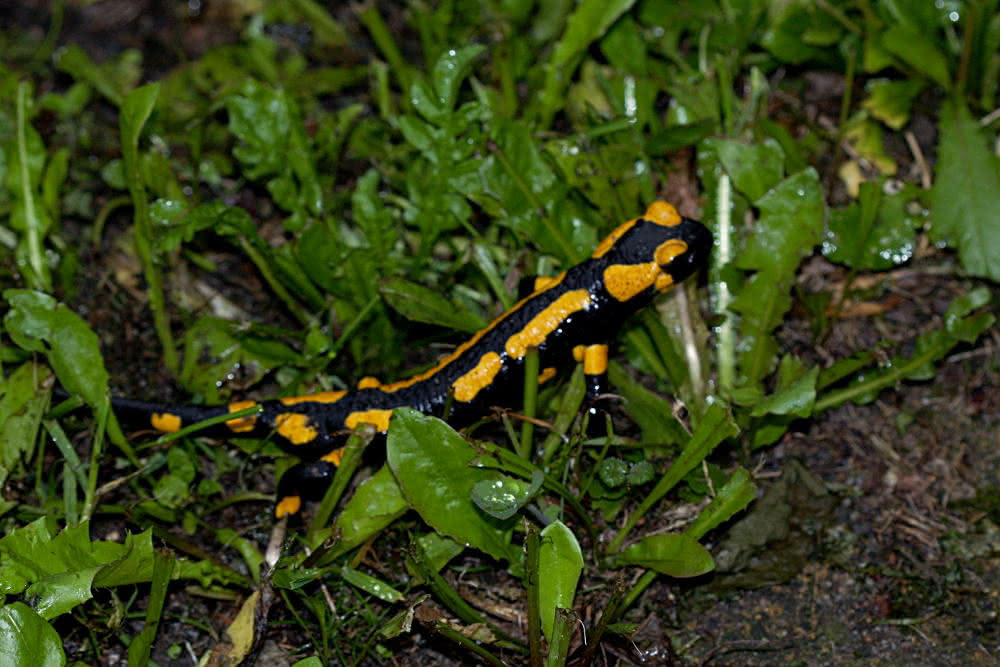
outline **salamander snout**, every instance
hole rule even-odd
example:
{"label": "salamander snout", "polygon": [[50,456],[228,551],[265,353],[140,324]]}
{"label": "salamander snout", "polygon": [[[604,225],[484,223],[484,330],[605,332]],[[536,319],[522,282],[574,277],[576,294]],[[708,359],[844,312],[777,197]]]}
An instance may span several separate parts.
{"label": "salamander snout", "polygon": [[686,245],[686,251],[670,258],[669,262],[661,263],[661,268],[672,276],[674,282],[680,282],[706,264],[713,246],[713,237],[708,228],[699,221],[684,217],[680,223],[671,230],[676,234],[675,238],[683,241]]}

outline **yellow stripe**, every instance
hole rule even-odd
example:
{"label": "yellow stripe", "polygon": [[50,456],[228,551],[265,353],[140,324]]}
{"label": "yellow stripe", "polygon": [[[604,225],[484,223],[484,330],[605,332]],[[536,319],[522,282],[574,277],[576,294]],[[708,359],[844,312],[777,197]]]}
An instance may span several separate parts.
{"label": "yellow stripe", "polygon": [[496,352],[487,352],[480,359],[476,366],[460,377],[453,383],[454,395],[455,400],[462,402],[469,402],[473,400],[480,390],[490,385],[496,376],[503,368],[502,359]]}
{"label": "yellow stripe", "polygon": [[150,418],[151,426],[156,430],[162,433],[174,433],[181,429],[182,421],[179,416],[169,413],[153,413]]}
{"label": "yellow stripe", "polygon": [[345,425],[350,429],[354,429],[360,424],[365,423],[370,424],[375,427],[377,431],[384,432],[388,430],[389,421],[392,413],[392,409],[373,409],[371,410],[353,412],[348,415],[345,420]]}
{"label": "yellow stripe", "polygon": [[283,405],[289,406],[305,402],[333,403],[338,401],[346,395],[347,391],[327,391],[325,392],[319,392],[312,394],[292,397],[288,397],[279,399]]}
{"label": "yellow stripe", "polygon": [[554,278],[552,283],[540,290],[534,292],[518,302],[509,310],[495,319],[485,328],[476,333],[472,338],[460,345],[451,353],[443,358],[431,369],[406,379],[381,386],[382,391],[393,392],[409,387],[438,373],[458,358],[469,349],[475,345],[501,322],[518,310],[526,303],[538,295],[558,285],[565,276],[565,271]]}
{"label": "yellow stripe", "polygon": [[[252,431],[256,425],[257,419],[257,415],[229,420],[225,422],[228,428],[234,432],[240,433]],[[231,403],[227,406],[230,413],[235,412],[258,405],[255,401],[240,401]]]}
{"label": "yellow stripe", "polygon": [[312,425],[308,415],[297,413],[286,413],[278,415],[275,419],[276,432],[285,438],[294,445],[306,444],[316,439],[319,434],[318,430]]}
{"label": "yellow stripe", "polygon": [[509,338],[505,346],[506,353],[513,358],[518,359],[523,357],[528,347],[537,347],[553,332],[563,324],[569,316],[577,312],[589,308],[591,301],[588,291],[584,289],[567,291],[530,320],[523,329]]}

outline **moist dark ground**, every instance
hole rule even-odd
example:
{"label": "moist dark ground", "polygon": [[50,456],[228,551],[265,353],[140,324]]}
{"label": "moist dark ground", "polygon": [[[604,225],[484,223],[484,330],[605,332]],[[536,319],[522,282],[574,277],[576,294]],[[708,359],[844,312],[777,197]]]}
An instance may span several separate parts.
{"label": "moist dark ground", "polygon": [[[993,327],[975,346],[953,349],[931,381],[898,385],[867,406],[844,405],[796,426],[777,445],[753,452],[730,452],[731,459],[754,469],[762,495],[746,518],[717,530],[705,541],[725,571],[690,583],[659,579],[625,617],[639,626],[632,638],[606,641],[598,655],[603,664],[967,665],[1000,663],[997,611],[1000,600],[1000,327]],[[905,268],[875,277],[824,338],[815,337],[805,310],[795,310],[779,333],[783,349],[822,363],[888,343],[905,352],[918,334],[939,327],[948,302],[974,285],[959,276],[954,256],[927,248]],[[147,76],[154,78],[184,57],[192,59],[214,44],[237,39],[241,19],[234,3],[207,3],[199,14],[187,14],[182,3],[110,1],[68,6],[60,43],[80,43],[98,62],[128,47],[143,49]],[[73,306],[91,322],[108,350],[114,386],[148,398],[177,399],[163,369],[142,294],[118,287],[109,279],[115,238],[128,220],[112,220],[103,246],[83,256],[82,289]],[[171,590],[153,657],[161,664],[190,664],[212,646],[238,610],[239,600],[219,600],[179,585]],[[489,564],[464,556],[471,573],[448,575],[465,597],[514,630],[524,611],[520,584]],[[426,628],[444,612],[431,601],[419,609],[414,633],[386,643],[396,664],[461,664],[469,659]],[[835,114],[844,83],[839,73],[797,72],[806,85],[802,98],[777,98],[774,117]],[[291,664],[295,652],[309,642],[276,604],[258,664]],[[269,529],[266,503],[232,505],[209,520],[265,546]],[[44,36],[48,2],[12,2],[0,9],[0,22]],[[612,575],[582,581],[577,614],[592,629],[607,603]],[[800,287],[808,293],[843,289],[844,271],[816,258],[801,271]],[[407,540],[401,532],[379,540],[363,563],[392,579]],[[60,619],[69,656],[90,660],[87,632],[78,620]],[[183,549],[240,565],[237,556],[200,532]],[[126,650],[99,629],[100,664],[122,664]],[[839,158],[831,154],[822,169],[831,202],[844,198],[835,174]],[[259,313],[266,294],[251,285],[227,296]],[[915,133],[930,158],[933,154],[933,118],[915,118]],[[644,532],[667,526],[686,513],[663,503],[663,514],[648,517]],[[370,641],[364,625],[344,621],[343,642]],[[696,182],[683,176],[672,184],[681,199],[696,200]],[[95,537],[110,538],[129,526],[97,521]],[[249,486],[267,492],[273,480],[253,472]],[[220,248],[219,263],[241,266],[243,259]],[[340,601],[341,615],[362,602],[352,598]],[[127,630],[138,632],[138,619]]]}

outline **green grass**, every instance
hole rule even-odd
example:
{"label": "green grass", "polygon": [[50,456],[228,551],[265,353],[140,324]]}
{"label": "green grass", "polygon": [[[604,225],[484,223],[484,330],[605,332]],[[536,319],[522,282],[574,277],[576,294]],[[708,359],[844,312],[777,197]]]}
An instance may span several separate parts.
{"label": "green grass", "polygon": [[[752,477],[742,466],[714,463],[713,451],[750,452],[778,441],[793,423],[849,401],[863,402],[904,381],[933,378],[936,363],[958,343],[973,344],[994,321],[990,281],[1000,280],[1000,165],[994,152],[1000,39],[995,0],[959,3],[957,22],[930,3],[803,3],[527,2],[411,4],[398,34],[374,4],[357,8],[356,35],[311,1],[265,4],[235,39],[146,83],[141,55],[129,51],[101,64],[71,43],[47,58],[55,32],[38,52],[13,31],[0,34],[7,60],[0,62],[0,279],[4,288],[0,480],[22,490],[0,502],[0,626],[25,628],[20,645],[0,647],[0,656],[17,664],[59,664],[66,654],[52,624],[81,627],[92,643],[72,656],[91,663],[106,645],[127,645],[131,665],[148,661],[172,577],[218,597],[268,594],[272,618],[319,663],[387,659],[427,593],[462,626],[427,621],[413,630],[441,636],[467,659],[561,665],[576,625],[556,609],[574,607],[580,577],[637,567],[645,571],[629,589],[604,590],[605,612],[588,634],[591,657],[604,636],[630,632],[622,617],[657,576],[692,577],[712,570],[715,562],[699,540],[745,508],[756,495]],[[587,441],[579,420],[583,375],[541,390],[530,408],[550,429],[503,423],[509,436],[474,445],[440,421],[404,411],[389,432],[386,458],[341,469],[337,495],[359,468],[372,475],[323,520],[294,535],[272,571],[253,529],[234,530],[221,516],[228,506],[263,513],[262,496],[244,472],[290,465],[271,444],[209,445],[186,437],[163,448],[128,441],[109,410],[108,348],[74,310],[87,256],[121,234],[137,269],[126,276],[147,301],[161,365],[194,400],[214,403],[265,379],[281,396],[353,385],[364,374],[393,379],[432,359],[427,342],[455,342],[512,304],[518,276],[553,273],[583,259],[608,231],[668,194],[680,198],[712,228],[718,246],[703,286],[693,281],[625,326],[611,378],[636,429]],[[955,251],[960,270],[973,281],[942,320],[881,364],[867,351],[824,365],[782,349],[774,334],[796,302],[807,310],[816,342],[826,337],[851,292],[805,294],[795,284],[804,259],[820,254],[855,275],[889,271],[909,260],[924,234]],[[529,627],[523,636],[469,605],[441,572],[470,553],[524,583]],[[907,126],[916,114],[938,124],[932,188],[900,170]],[[225,294],[237,316],[211,315],[189,275],[209,277],[234,258],[253,275]],[[712,498],[681,533],[645,533],[643,522],[669,502]],[[92,621],[105,599],[135,596],[145,604],[142,632]],[[815,117],[801,99],[810,70],[839,75],[844,91]],[[92,420],[48,408],[55,381],[91,410]],[[124,543],[91,537],[92,521],[112,517],[132,532]],[[406,560],[374,569],[364,553],[405,548]],[[263,321],[244,305],[261,296],[274,304],[280,321]],[[251,624],[233,623],[234,655],[245,649]],[[310,29],[304,45],[275,37],[287,26]],[[696,166],[700,186],[673,179],[684,163]],[[488,492],[502,483],[507,503]],[[226,382],[238,368],[241,387]]]}

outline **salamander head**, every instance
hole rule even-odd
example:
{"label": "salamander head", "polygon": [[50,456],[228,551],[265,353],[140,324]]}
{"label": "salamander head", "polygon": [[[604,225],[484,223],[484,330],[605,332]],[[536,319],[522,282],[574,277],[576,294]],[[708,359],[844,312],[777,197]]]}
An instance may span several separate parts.
{"label": "salamander head", "polygon": [[597,248],[591,257],[604,259],[608,264],[604,271],[604,283],[609,293],[619,301],[626,301],[652,287],[661,292],[666,291],[693,273],[706,263],[712,247],[712,236],[708,229],[698,221],[680,216],[672,206],[663,202],[654,202],[642,217],[626,222],[609,235]]}
{"label": "salamander head", "polygon": [[708,228],[698,221],[683,216],[675,226],[659,230],[660,238],[666,233],[666,238],[659,243],[653,257],[662,270],[672,278],[673,283],[680,282],[707,264],[713,245],[712,235]]}

